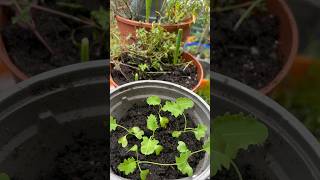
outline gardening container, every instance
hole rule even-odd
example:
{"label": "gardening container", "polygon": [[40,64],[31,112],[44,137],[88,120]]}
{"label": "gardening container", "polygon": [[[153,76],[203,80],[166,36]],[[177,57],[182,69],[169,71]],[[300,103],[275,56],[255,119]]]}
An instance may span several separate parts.
{"label": "gardening container", "polygon": [[[192,61],[194,66],[196,67],[197,72],[198,82],[196,86],[191,89],[194,91],[198,89],[201,84],[201,81],[202,83],[204,77],[202,65],[200,64],[198,60],[196,60],[194,56],[189,53],[185,52],[182,55],[182,59],[187,62],[190,61]],[[110,73],[110,79],[111,85],[116,87],[119,86],[113,79]]]}
{"label": "gardening container", "polygon": [[[195,93],[188,89],[175,84],[163,81],[147,80],[143,81],[139,81],[128,83],[111,90],[110,97],[110,114],[118,118],[119,119],[126,114],[129,108],[133,106],[134,104],[138,104],[145,101],[149,96],[154,95],[158,96],[164,100],[173,100],[180,97],[186,97],[190,99],[194,102],[194,108],[191,113],[190,116],[197,120],[196,124],[197,123],[202,123],[208,127],[210,127],[210,108],[202,98],[195,94]],[[193,176],[186,178],[182,178],[185,180],[204,180],[208,178],[210,173],[210,162],[209,157],[206,153],[204,160],[200,162]],[[123,180],[126,178],[122,178],[113,173],[110,168],[110,179],[115,180]],[[210,135],[207,133],[207,137]],[[210,130],[207,131],[210,132]]]}
{"label": "gardening container", "polygon": [[[121,39],[123,43],[128,43],[130,44],[135,42],[135,38],[136,30],[140,28],[144,28],[147,30],[151,30],[152,26],[152,23],[147,23],[145,22],[132,20],[116,15],[115,18],[117,22],[118,28],[120,32]],[[188,18],[183,22],[176,24],[161,24],[161,28],[162,27],[167,31],[172,33],[173,32],[178,32],[179,29],[182,29],[183,31],[182,39],[185,41],[189,35],[190,33],[190,28],[193,22],[193,18]],[[128,40],[127,38],[130,34],[132,38]]]}
{"label": "gardening container", "polygon": [[269,93],[282,81],[289,71],[296,55],[298,48],[298,31],[296,22],[292,13],[285,0],[268,0],[267,5],[268,11],[273,14],[279,18],[279,51],[278,53],[283,61],[283,66],[281,70],[271,82],[260,90],[262,93],[267,94]]}
{"label": "gardening container", "polygon": [[[251,147],[246,151],[241,151],[236,160],[244,179],[249,175],[250,179],[294,180],[302,180],[300,179],[316,180],[320,180],[320,146],[316,139],[311,134],[297,119],[283,108],[269,98],[247,86],[237,81],[216,73],[211,72],[211,76],[215,85],[211,92],[213,102],[212,104],[215,110],[214,116],[222,115],[226,113],[241,113],[250,114],[254,116],[268,127],[269,131],[269,136],[267,140],[263,145],[255,147]],[[212,157],[211,161],[214,161],[214,157]]]}
{"label": "gardening container", "polygon": [[[97,171],[92,174],[74,174],[74,179],[81,179],[85,176],[90,179],[107,179],[109,175],[107,164],[108,156],[107,130],[103,123],[107,118],[109,108],[106,100],[108,97],[105,90],[107,87],[106,79],[107,71],[106,59],[101,61],[95,61],[67,66],[44,73],[40,74],[20,83],[5,93],[0,100],[0,172],[5,172],[13,179],[29,180],[34,179],[38,179],[40,175],[45,175],[54,169],[54,166],[57,162],[57,155],[61,156],[60,152],[67,150],[66,146],[71,147],[75,144],[78,149],[62,160],[71,159],[77,156],[85,159],[78,158],[76,164],[70,164],[66,167],[68,172],[72,171],[72,167],[81,166],[85,161],[86,167],[95,166]],[[74,137],[81,134],[93,143],[100,143],[100,146],[92,148],[92,152],[87,152],[80,155],[76,153],[83,150],[83,144],[79,147]],[[44,176],[44,179],[49,179],[53,177]],[[87,155],[91,156],[86,161]],[[61,173],[58,177],[64,177]],[[105,172],[99,171],[104,168]],[[72,179],[69,175],[67,179]]]}

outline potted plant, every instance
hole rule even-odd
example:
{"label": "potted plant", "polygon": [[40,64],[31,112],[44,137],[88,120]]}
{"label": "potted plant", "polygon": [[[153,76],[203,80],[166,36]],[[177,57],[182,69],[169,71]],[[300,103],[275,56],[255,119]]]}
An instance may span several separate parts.
{"label": "potted plant", "polygon": [[[243,179],[254,179],[295,180],[306,179],[315,180],[320,178],[320,151],[319,153],[320,146],[316,139],[310,133],[298,120],[272,100],[260,93],[239,82],[217,73],[212,73],[215,88],[211,93],[215,109],[213,128],[218,130],[213,132],[214,138],[211,139],[213,145],[213,149],[219,152],[226,147],[224,152],[232,156],[239,170],[238,173],[235,168],[231,168],[227,169],[230,164],[230,159],[224,159],[224,156],[217,156],[211,155],[212,169],[217,162],[220,171],[211,179],[218,179],[239,180],[239,171]],[[233,147],[240,147],[247,148],[247,144],[243,145],[243,142],[248,142],[248,139],[252,145],[258,142],[258,145],[249,146],[247,150],[240,150],[234,157]],[[239,137],[234,138],[228,137],[234,133],[224,135],[224,132],[237,132],[246,130],[246,133],[238,133]],[[240,126],[243,116],[255,119]],[[244,138],[249,131],[255,135]],[[215,138],[221,139],[224,141],[214,141]],[[213,176],[216,170],[210,171]],[[256,125],[260,128],[251,128]],[[266,129],[267,127],[267,137],[265,133]],[[257,125],[257,120],[261,122]],[[238,116],[239,113],[243,115]]]}
{"label": "potted plant", "polygon": [[[99,61],[91,61],[63,67],[31,78],[13,87],[1,96],[0,105],[0,130],[1,134],[0,139],[0,173],[6,173],[12,180],[17,179],[23,180],[60,178],[65,179],[81,179],[85,180],[94,179],[108,179],[110,175],[108,170],[109,166],[107,162],[109,158],[108,151],[108,126],[103,123],[107,119],[106,115],[108,107],[105,100],[105,78],[106,60]],[[90,96],[83,96],[84,92],[91,94]],[[13,113],[6,114],[9,110]]]}
{"label": "potted plant", "polygon": [[214,47],[213,52],[214,61],[212,61],[215,72],[221,73],[238,80],[254,88],[259,90],[265,94],[269,93],[285,76],[288,72],[291,66],[297,51],[298,43],[297,27],[295,21],[291,12],[285,1],[281,0],[252,0],[248,1],[236,0],[234,1],[216,1],[216,7],[213,11],[214,28],[212,30],[214,35],[213,38]]}
{"label": "potted plant", "polygon": [[152,23],[159,23],[166,31],[171,32],[176,32],[180,29],[183,29],[183,40],[187,40],[186,39],[190,32],[190,27],[199,13],[203,10],[209,12],[209,1],[205,1],[201,0],[200,1],[186,0],[166,0],[162,1],[142,0],[143,1],[135,0],[124,0],[126,1],[113,0],[111,5],[117,21],[118,26],[123,42],[127,42],[130,36],[131,42],[135,42],[135,34],[137,29],[142,28],[149,30],[152,28]]}
{"label": "potted plant", "polygon": [[110,165],[111,175],[110,179],[116,180],[125,178],[130,179],[180,179],[189,176],[197,180],[206,180],[209,176],[209,152],[210,140],[208,139],[210,132],[210,113],[209,106],[197,95],[191,91],[178,85],[163,81],[148,80],[129,83],[112,90],[110,97],[110,128],[111,134]]}
{"label": "potted plant", "polygon": [[46,1],[37,1],[37,3],[27,3],[23,1],[11,0],[5,0],[0,3],[1,34],[0,39],[0,60],[7,66],[18,81],[27,79],[29,77],[48,70],[78,62],[83,61],[99,59],[103,59],[108,56],[107,48],[106,37],[108,29],[108,13],[103,2],[95,2],[90,5],[83,4],[79,0],[72,3],[64,0],[52,2]]}
{"label": "potted plant", "polygon": [[129,82],[141,80],[160,80],[173,82],[191,89],[196,90],[201,84],[203,77],[203,72],[201,64],[190,54],[182,51],[181,44],[182,32],[181,28],[177,34],[167,32],[160,26],[154,25],[152,29],[148,31],[142,28],[137,30],[137,42],[131,45],[121,46],[117,34],[113,34],[114,39],[118,40],[111,44],[111,64],[110,77],[112,85],[116,86],[124,84]]}

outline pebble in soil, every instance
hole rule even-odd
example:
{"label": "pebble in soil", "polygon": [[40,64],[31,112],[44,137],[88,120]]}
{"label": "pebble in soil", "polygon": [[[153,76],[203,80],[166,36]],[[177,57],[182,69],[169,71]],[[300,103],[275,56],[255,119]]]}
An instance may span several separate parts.
{"label": "pebble in soil", "polygon": [[[184,117],[175,118],[168,113],[165,112],[160,114],[169,118],[170,120],[166,129],[162,128],[156,130],[155,137],[164,148],[159,156],[153,155],[146,156],[140,153],[139,154],[139,159],[142,160],[164,163],[175,163],[175,157],[180,155],[176,148],[179,140],[185,142],[187,146],[192,152],[201,149],[203,142],[196,139],[193,133],[184,133],[178,138],[173,138],[170,133],[175,130],[182,130],[184,127]],[[140,179],[139,170],[135,170],[132,174],[126,176],[116,168],[125,159],[132,157],[136,157],[134,152],[126,152],[129,150],[124,148],[117,142],[119,138],[126,134],[126,132],[118,127],[117,130],[111,133],[110,144],[110,162],[112,170],[118,175],[130,179],[136,180]],[[117,119],[117,122],[121,125],[130,128],[136,126],[140,127],[145,132],[145,136],[151,136],[152,132],[146,128],[146,118],[151,114],[158,114],[158,108],[142,105],[135,105],[128,110],[126,114],[121,119]],[[148,177],[148,179],[179,179],[177,178],[187,177],[177,170],[176,166],[159,166],[146,164],[142,164],[141,169],[150,169],[151,173]],[[194,172],[196,167],[204,157],[205,153],[201,152],[190,157],[188,161]],[[128,147],[131,147],[136,144],[140,147],[140,141],[132,136],[128,136]],[[187,115],[188,123],[187,127],[196,127],[195,123],[191,119],[189,115]]]}
{"label": "pebble in soil", "polygon": [[279,42],[278,43],[279,35],[279,23],[278,18],[268,12],[256,9],[255,13],[248,17],[236,31],[232,29],[243,13],[244,9],[236,9],[236,10],[217,13],[214,13],[213,18],[213,35],[213,55],[214,59],[212,62],[214,71],[238,80],[254,88],[259,89],[265,87],[279,72],[283,65],[282,60],[282,54],[278,54]]}

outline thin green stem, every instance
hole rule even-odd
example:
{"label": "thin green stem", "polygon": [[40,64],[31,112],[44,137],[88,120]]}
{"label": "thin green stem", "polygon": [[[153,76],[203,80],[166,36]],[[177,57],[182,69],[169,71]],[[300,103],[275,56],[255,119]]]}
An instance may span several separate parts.
{"label": "thin green stem", "polygon": [[235,162],[231,160],[231,164],[235,170],[239,178],[239,180],[243,180],[242,176],[238,167],[235,163]]}
{"label": "thin green stem", "polygon": [[125,127],[118,124],[117,125],[118,127],[122,128],[128,132],[130,134],[132,133],[126,128]]}
{"label": "thin green stem", "polygon": [[195,151],[190,154],[190,156],[191,156],[198,153],[205,151],[205,149],[202,149]]}
{"label": "thin green stem", "polygon": [[185,124],[184,127],[184,131],[186,131],[187,125],[187,120],[185,114],[183,113],[184,120]]}
{"label": "thin green stem", "polygon": [[150,164],[162,166],[175,166],[176,164],[177,163],[171,164],[164,164],[155,162],[145,161],[139,161],[138,164]]}
{"label": "thin green stem", "polygon": [[138,160],[136,160],[138,167],[141,173],[141,170],[142,172],[139,162],[140,162],[138,156],[138,152],[136,150],[136,159]]}

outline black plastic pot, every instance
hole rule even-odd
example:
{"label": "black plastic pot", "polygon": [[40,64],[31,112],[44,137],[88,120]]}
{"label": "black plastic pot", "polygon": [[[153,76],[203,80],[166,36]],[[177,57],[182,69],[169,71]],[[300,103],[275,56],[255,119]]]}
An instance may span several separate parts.
{"label": "black plastic pot", "polygon": [[[108,109],[106,101],[108,97],[108,93],[104,91],[108,86],[107,79],[107,69],[106,60],[95,61],[68,66],[38,75],[19,84],[6,93],[0,101],[0,172],[5,172],[12,177],[24,180],[36,180],[40,173],[52,170],[52,166],[57,152],[74,143],[73,135],[80,133],[86,134],[86,137],[97,141],[107,139],[107,133],[102,121],[107,119]],[[107,169],[105,178],[109,178],[109,173]],[[106,142],[106,148],[109,148]]]}
{"label": "black plastic pot", "polygon": [[[252,168],[250,172],[254,179],[290,180],[320,180],[320,146],[316,139],[311,134],[297,119],[276,103],[267,97],[249,87],[229,78],[216,73],[211,72],[211,76],[214,87],[211,93],[213,102],[214,112],[214,116],[222,115],[227,112],[233,113],[237,113],[241,112],[251,114],[255,116],[269,127],[269,136],[267,141],[263,146],[257,147],[250,147],[248,151],[242,151],[239,155],[236,161],[241,171],[245,171],[247,167]],[[215,160],[213,156],[211,160]]]}

